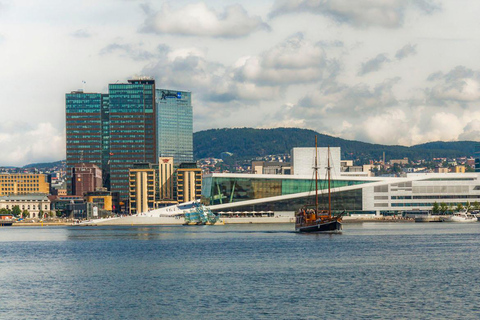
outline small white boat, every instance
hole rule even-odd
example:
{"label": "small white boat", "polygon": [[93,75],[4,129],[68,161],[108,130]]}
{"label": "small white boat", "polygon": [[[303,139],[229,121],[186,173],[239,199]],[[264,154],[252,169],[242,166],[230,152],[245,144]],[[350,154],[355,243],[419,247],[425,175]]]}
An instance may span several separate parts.
{"label": "small white boat", "polygon": [[464,222],[462,223],[469,222],[478,222],[477,217],[476,215],[465,211],[460,211],[462,212],[457,212],[452,215],[447,221],[454,222]]}

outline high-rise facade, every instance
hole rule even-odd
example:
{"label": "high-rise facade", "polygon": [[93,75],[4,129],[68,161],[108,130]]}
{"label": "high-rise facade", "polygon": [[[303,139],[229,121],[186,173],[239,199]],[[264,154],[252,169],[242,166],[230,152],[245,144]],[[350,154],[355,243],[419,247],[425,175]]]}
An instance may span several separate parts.
{"label": "high-rise facade", "polygon": [[110,133],[109,146],[109,162],[110,190],[113,192],[119,192],[121,199],[128,199],[129,195],[129,177],[128,170],[132,167],[134,163],[143,162],[156,163],[157,148],[155,94],[155,81],[151,79],[145,80],[130,80],[126,83],[109,85],[109,129]]}
{"label": "high-rise facade", "polygon": [[102,106],[104,102],[105,95],[97,93],[85,93],[82,91],[74,91],[66,95],[66,156],[67,178],[67,188],[71,193],[72,189],[71,181],[73,166],[85,163],[94,164],[102,168],[102,159],[103,141],[102,136],[104,121],[102,121]]}
{"label": "high-rise facade", "polygon": [[158,157],[173,157],[176,165],[183,162],[193,162],[193,116],[191,98],[191,93],[184,91],[177,91],[165,89],[156,89],[156,96],[157,120],[157,127]]}
{"label": "high-rise facade", "polygon": [[102,169],[103,186],[114,192],[118,192],[122,200],[129,200],[129,170],[137,163],[158,163],[158,157],[170,157],[175,159],[164,164],[165,192],[161,199],[173,201],[172,184],[173,161],[177,164],[193,161],[193,118],[190,92],[156,89],[154,80],[150,78],[141,78],[122,83],[109,84],[108,94],[94,93],[85,93],[80,90],[66,94],[67,169],[70,195],[72,191],[72,173],[74,167],[84,164],[93,164]]}

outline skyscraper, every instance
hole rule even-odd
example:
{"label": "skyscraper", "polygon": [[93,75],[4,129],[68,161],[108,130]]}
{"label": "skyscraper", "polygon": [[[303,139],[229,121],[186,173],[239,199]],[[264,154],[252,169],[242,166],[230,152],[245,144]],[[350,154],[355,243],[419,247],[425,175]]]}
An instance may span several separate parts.
{"label": "skyscraper", "polygon": [[129,197],[129,175],[128,170],[133,167],[135,163],[158,163],[158,157],[173,157],[176,164],[193,161],[193,124],[191,98],[190,92],[161,89],[155,90],[155,81],[150,78],[141,78],[122,83],[109,84],[109,94],[93,93],[85,93],[81,90],[72,92],[66,95],[67,166],[69,187],[69,194],[72,192],[71,183],[72,171],[75,165],[88,164],[94,164],[102,169],[103,185],[113,192],[118,192],[121,199],[126,201]]}
{"label": "skyscraper", "polygon": [[144,162],[156,163],[157,146],[156,139],[156,126],[155,121],[156,117],[155,98],[155,81],[152,79],[140,79],[138,80],[128,80],[128,83],[109,85],[109,129],[110,133],[109,148],[110,191],[114,192],[119,192],[122,199],[128,199],[129,193],[128,181],[129,179],[128,170],[137,162]]}
{"label": "skyscraper", "polygon": [[66,94],[66,156],[67,178],[67,188],[71,194],[72,189],[72,185],[71,181],[73,168],[76,164],[87,163],[96,165],[102,168],[102,150],[104,149],[102,135],[104,122],[102,120],[102,106],[105,95],[97,93],[85,93],[80,90]]}
{"label": "skyscraper", "polygon": [[193,119],[191,99],[191,92],[177,91],[165,89],[156,89],[156,96],[157,118],[157,127],[158,157],[173,157],[175,164],[193,161]]}

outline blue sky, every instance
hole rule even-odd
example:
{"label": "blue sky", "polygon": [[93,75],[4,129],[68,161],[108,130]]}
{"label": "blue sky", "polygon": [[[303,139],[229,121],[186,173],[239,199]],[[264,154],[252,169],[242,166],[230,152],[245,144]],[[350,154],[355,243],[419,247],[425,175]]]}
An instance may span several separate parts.
{"label": "blue sky", "polygon": [[0,0],[0,91],[2,116],[0,126],[1,165],[22,165],[33,162],[60,160],[65,157],[65,93],[84,87],[87,92],[107,92],[108,83],[122,82],[136,75],[154,76],[159,87],[193,91],[194,130],[229,127],[301,127],[344,138],[376,143],[409,145],[438,140],[478,140],[480,132],[480,91],[479,26],[480,2],[473,0],[336,0],[178,1],[103,0],[99,1],[22,0],[16,1]]}

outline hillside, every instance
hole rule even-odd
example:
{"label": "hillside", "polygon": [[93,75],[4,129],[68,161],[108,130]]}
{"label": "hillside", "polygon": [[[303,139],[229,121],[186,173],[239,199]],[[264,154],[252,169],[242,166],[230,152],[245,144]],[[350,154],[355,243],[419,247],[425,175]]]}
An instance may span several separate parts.
{"label": "hillside", "polygon": [[361,162],[372,159],[381,159],[384,151],[386,160],[407,157],[412,160],[419,159],[429,159],[437,157],[450,157],[473,156],[475,142],[471,141],[447,142],[433,142],[410,147],[381,145],[348,140],[317,133],[312,130],[293,128],[259,129],[247,128],[239,128],[211,129],[194,133],[194,155],[195,159],[210,157],[219,158],[222,152],[232,152],[237,160],[248,159],[274,154],[288,154],[293,147],[314,147],[314,135],[318,135],[318,147],[341,147],[342,159],[355,159]]}

